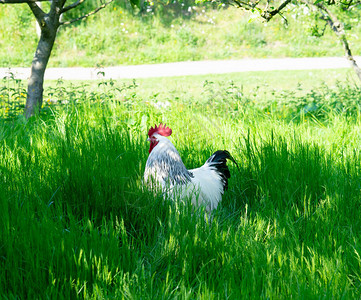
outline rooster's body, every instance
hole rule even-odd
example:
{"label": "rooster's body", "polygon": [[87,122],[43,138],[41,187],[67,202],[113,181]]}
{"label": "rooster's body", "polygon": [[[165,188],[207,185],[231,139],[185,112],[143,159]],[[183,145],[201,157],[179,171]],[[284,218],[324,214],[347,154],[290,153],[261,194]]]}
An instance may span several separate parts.
{"label": "rooster's body", "polygon": [[150,143],[149,156],[146,164],[144,176],[145,182],[158,188],[173,198],[191,198],[194,205],[204,205],[209,212],[216,208],[228,186],[228,180],[230,177],[230,173],[226,163],[228,159],[234,161],[228,151],[222,150],[217,151],[206,161],[204,165],[196,169],[187,170],[176,148],[167,137],[172,133],[171,129],[160,124],[159,127],[151,128],[148,134]]}

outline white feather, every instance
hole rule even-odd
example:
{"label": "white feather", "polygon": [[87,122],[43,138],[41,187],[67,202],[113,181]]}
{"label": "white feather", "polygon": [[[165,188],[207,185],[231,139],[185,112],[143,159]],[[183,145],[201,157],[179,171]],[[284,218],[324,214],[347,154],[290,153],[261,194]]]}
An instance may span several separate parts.
{"label": "white feather", "polygon": [[[211,168],[207,162],[202,167],[195,169],[189,171],[193,173],[194,177],[191,179],[191,183],[199,193],[198,198],[195,194],[192,198],[192,203],[195,205],[205,205],[207,211],[211,211],[217,208],[219,202],[221,201],[223,193],[223,186],[221,178],[212,166]],[[198,203],[195,202],[198,201]]]}
{"label": "white feather", "polygon": [[[158,143],[153,149],[150,154],[147,161],[144,176],[145,182],[150,186],[159,188],[170,197],[174,199],[181,198],[192,198],[192,204],[196,206],[205,206],[206,210],[209,212],[217,208],[219,202],[221,201],[223,192],[223,185],[221,176],[217,172],[215,168],[211,164],[207,162],[201,167],[191,170],[187,170],[182,161],[178,152],[172,143],[165,137],[158,134],[153,134],[157,139]],[[180,182],[177,183],[178,178]]]}

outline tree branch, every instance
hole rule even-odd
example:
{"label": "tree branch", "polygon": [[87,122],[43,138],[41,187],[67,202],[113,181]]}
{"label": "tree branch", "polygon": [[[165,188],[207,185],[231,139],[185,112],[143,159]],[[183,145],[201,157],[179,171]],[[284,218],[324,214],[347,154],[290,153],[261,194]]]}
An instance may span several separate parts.
{"label": "tree branch", "polygon": [[347,10],[350,10],[356,7],[361,4],[361,1],[357,1],[359,2],[352,3],[352,0],[351,3],[347,8]]}
{"label": "tree branch", "polygon": [[255,2],[249,2],[251,1],[246,2],[237,0],[234,0],[230,2],[234,2],[237,6],[238,8],[242,8],[247,10],[251,10],[255,8],[258,4],[260,0],[259,0]]}
{"label": "tree branch", "polygon": [[36,19],[40,26],[41,27],[45,26],[44,25],[43,23],[45,15],[46,15],[42,9],[34,2],[27,2],[27,3],[32,11]]}
{"label": "tree branch", "polygon": [[[100,6],[93,11],[80,17],[73,19],[69,21],[59,23],[61,24],[59,25],[68,25],[70,24],[86,18],[95,14],[99,11],[104,8],[108,5],[114,1],[115,0],[109,0],[109,1]],[[83,0],[79,0],[81,1]]]}
{"label": "tree branch", "polygon": [[280,4],[278,8],[270,10],[269,8],[270,4],[270,0],[267,0],[267,3],[264,9],[257,7],[260,4],[261,0],[257,0],[254,2],[250,1],[236,0],[231,0],[228,2],[235,4],[237,8],[242,8],[246,10],[252,10],[256,9],[260,12],[260,16],[268,22],[269,21],[276,15],[278,14],[287,21],[281,13],[281,11],[293,0],[286,0]]}
{"label": "tree branch", "polygon": [[77,0],[77,1],[70,5],[66,7],[61,10],[61,13],[64,13],[74,8],[75,8],[84,2],[86,0]]}
{"label": "tree branch", "polygon": [[44,2],[48,2],[52,0],[0,0],[0,4],[10,4],[27,3]]}
{"label": "tree branch", "polygon": [[313,5],[317,7],[323,14],[323,19],[327,21],[328,24],[334,32],[339,39],[343,46],[344,47],[345,55],[347,59],[356,73],[359,79],[361,80],[361,70],[357,64],[353,56],[347,39],[346,34],[343,23],[337,18],[337,16],[332,13],[326,6],[321,3],[317,3],[315,4],[311,3],[307,0],[303,0],[303,2],[309,5]]}
{"label": "tree branch", "polygon": [[270,11],[267,9],[265,9],[261,15],[267,22],[271,20],[274,16],[281,13],[281,11],[293,0],[285,0],[278,8]]}
{"label": "tree branch", "polygon": [[343,10],[348,10],[352,4],[353,2],[353,0],[349,0],[347,3],[347,0],[343,1],[345,2],[341,1],[340,0],[340,4],[345,7],[342,7]]}

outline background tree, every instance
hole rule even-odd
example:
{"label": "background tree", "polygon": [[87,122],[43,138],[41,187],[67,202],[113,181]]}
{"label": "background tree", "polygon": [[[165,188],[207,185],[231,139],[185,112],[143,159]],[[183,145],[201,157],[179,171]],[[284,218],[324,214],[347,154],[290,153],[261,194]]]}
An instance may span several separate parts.
{"label": "background tree", "polygon": [[[277,15],[283,18],[287,22],[286,18],[284,17],[283,12],[290,4],[297,5],[306,5],[309,7],[317,9],[320,13],[318,18],[326,22],[338,38],[344,49],[346,58],[348,59],[352,67],[361,81],[361,70],[358,65],[352,54],[352,52],[348,42],[344,23],[338,15],[344,15],[344,19],[348,17],[347,13],[356,9],[361,3],[361,1],[355,0],[342,1],[338,0],[330,0],[326,1],[322,0],[311,1],[305,0],[296,1],[288,0],[279,1],[263,0],[248,0],[244,1],[238,0],[221,0],[222,3],[226,3],[256,13],[267,22],[274,18]],[[334,7],[334,10],[338,10],[338,12],[333,12],[331,7]],[[324,31],[318,34],[318,36],[322,36]]]}
{"label": "background tree", "polygon": [[[325,21],[327,25],[331,28],[338,38],[342,45],[344,49],[345,55],[360,80],[361,80],[361,70],[357,64],[357,63],[353,56],[348,42],[344,23],[338,18],[336,13],[334,13],[321,1],[314,3],[305,0],[302,1],[308,6],[312,6],[318,9],[320,13],[319,18]],[[340,7],[341,11],[346,14],[351,10],[361,3],[359,2],[352,4],[353,0],[348,2],[340,2],[341,6]]]}
{"label": "background tree", "polygon": [[[55,0],[51,1],[45,0],[38,0],[35,2],[34,0],[0,0],[0,4],[12,4],[25,3],[29,6],[39,25],[41,32],[37,48],[32,62],[31,73],[28,84],[27,95],[25,110],[25,116],[28,118],[32,116],[40,110],[43,102],[43,93],[44,75],[56,37],[59,27],[63,25],[67,25],[86,18],[96,13],[115,0],[109,0],[101,4],[94,10],[75,18],[66,21],[62,21],[61,16],[82,4],[87,0],[78,0],[66,6],[67,0]],[[50,2],[49,11],[46,13],[36,2],[46,2]]]}

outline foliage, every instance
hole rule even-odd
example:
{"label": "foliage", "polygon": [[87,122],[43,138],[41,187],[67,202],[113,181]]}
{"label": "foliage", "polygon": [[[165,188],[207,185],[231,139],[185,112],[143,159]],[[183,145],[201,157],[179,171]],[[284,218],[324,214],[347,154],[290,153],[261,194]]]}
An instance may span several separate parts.
{"label": "foliage", "polygon": [[[267,86],[246,90],[233,83],[208,80],[197,98],[186,96],[163,98],[156,93],[147,97],[141,96],[142,87],[136,82],[121,83],[112,81],[99,81],[96,86],[86,83],[68,84],[61,82],[51,85],[42,116],[25,121],[22,117],[0,120],[0,171],[3,182],[0,187],[0,287],[3,296],[10,298],[184,298],[324,298],[357,298],[360,294],[361,281],[360,199],[360,146],[359,89],[345,83],[310,91],[269,91]],[[216,148],[228,149],[240,164],[240,172],[230,163],[232,176],[228,190],[211,224],[205,221],[202,214],[194,211],[188,203],[173,203],[144,189],[141,179],[147,155],[146,133],[149,126],[162,120],[173,128],[173,139],[187,166],[194,167],[205,161]],[[16,100],[16,90],[21,91],[22,83],[8,79],[8,86],[0,92]],[[314,111],[305,109],[312,104],[318,105]]]}
{"label": "foliage", "polygon": [[13,73],[10,72],[8,76],[4,77],[2,80],[2,86],[0,89],[0,102],[1,116],[7,118],[12,118],[16,117],[19,113],[23,112],[25,104],[26,96],[26,90],[24,86],[22,81],[15,78]]}

